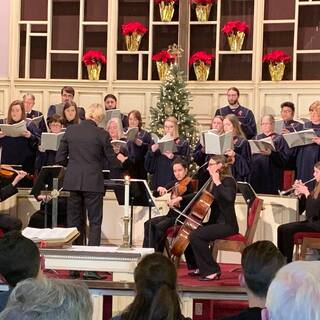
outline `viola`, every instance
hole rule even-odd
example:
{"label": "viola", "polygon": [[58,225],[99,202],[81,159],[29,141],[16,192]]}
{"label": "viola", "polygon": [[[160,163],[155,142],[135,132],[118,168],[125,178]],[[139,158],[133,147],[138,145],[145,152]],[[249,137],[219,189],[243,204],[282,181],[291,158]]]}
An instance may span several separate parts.
{"label": "viola", "polygon": [[176,198],[174,197],[182,196],[187,190],[188,184],[191,182],[192,178],[188,176],[187,176],[180,181],[175,184],[172,189],[171,194],[171,198]]}
{"label": "viola", "polygon": [[1,165],[0,168],[0,176],[4,178],[8,179],[12,178],[15,174],[18,174],[18,171],[11,167],[12,166],[6,165]]}

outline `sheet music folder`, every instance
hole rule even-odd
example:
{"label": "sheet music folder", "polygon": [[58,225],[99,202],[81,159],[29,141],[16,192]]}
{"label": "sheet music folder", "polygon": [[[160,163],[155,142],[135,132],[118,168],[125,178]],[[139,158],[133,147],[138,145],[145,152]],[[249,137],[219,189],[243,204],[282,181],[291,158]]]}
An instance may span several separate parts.
{"label": "sheet music folder", "polygon": [[53,179],[58,177],[59,181],[59,188],[61,188],[62,187],[64,172],[63,166],[53,165],[55,166],[43,166],[31,191],[30,194],[37,196],[41,194],[41,191],[48,190],[52,191],[53,187]]}

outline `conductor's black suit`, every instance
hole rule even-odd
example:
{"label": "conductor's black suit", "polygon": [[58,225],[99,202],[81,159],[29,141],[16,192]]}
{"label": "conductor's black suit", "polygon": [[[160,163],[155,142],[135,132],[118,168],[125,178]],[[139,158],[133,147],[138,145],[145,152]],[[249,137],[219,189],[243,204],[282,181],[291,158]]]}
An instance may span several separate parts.
{"label": "conductor's black suit", "polygon": [[67,168],[63,186],[65,190],[72,191],[67,206],[67,221],[69,227],[77,227],[81,234],[75,243],[83,245],[84,236],[83,227],[85,220],[84,208],[87,208],[89,223],[89,245],[100,245],[103,207],[103,196],[105,191],[104,187],[102,170],[106,159],[109,163],[110,168],[120,167],[121,165],[117,159],[110,143],[110,136],[104,129],[98,128],[95,122],[91,120],[84,120],[80,124],[69,126],[66,131],[61,141],[56,157],[56,162],[63,165],[67,164]]}

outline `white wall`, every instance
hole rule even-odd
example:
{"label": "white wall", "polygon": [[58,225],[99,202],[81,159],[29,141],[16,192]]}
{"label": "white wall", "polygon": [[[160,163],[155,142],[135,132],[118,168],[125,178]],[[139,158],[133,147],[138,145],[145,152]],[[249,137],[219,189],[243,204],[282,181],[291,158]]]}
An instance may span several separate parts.
{"label": "white wall", "polygon": [[10,0],[1,0],[0,21],[0,49],[0,78],[8,78],[9,55],[9,39],[10,17]]}

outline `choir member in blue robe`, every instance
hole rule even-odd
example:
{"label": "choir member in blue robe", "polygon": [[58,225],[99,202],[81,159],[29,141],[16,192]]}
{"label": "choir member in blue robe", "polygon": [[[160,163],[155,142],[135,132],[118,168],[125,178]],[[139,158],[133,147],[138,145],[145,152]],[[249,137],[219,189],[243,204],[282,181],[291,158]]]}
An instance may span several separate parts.
{"label": "choir member in blue robe", "polygon": [[233,114],[229,114],[224,118],[223,122],[224,128],[224,132],[233,131],[233,150],[227,150],[225,155],[233,159],[233,163],[231,167],[233,177],[238,181],[248,181],[251,168],[251,151],[250,146],[242,131],[238,118]]}
{"label": "choir member in blue robe", "polygon": [[[309,108],[310,116],[310,122],[305,123],[304,129],[313,129],[318,137],[313,139],[314,143],[298,147],[297,148],[297,156],[296,160],[297,168],[297,179],[305,182],[313,178],[312,174],[314,165],[320,160],[320,101],[316,101],[311,104]],[[314,182],[308,186],[311,188],[314,186]]]}
{"label": "choir member in blue robe", "polygon": [[[61,90],[61,103],[56,104],[49,107],[47,117],[48,118],[55,114],[61,115],[62,117],[64,104],[67,102],[70,102],[74,100],[75,92],[74,88],[73,88],[69,86],[64,86]],[[85,120],[85,111],[83,107],[78,107],[78,111],[79,117],[81,120]]]}
{"label": "choir member in blue robe", "polygon": [[[34,119],[34,118],[42,116],[42,114],[40,111],[34,110],[33,109],[33,108],[35,104],[35,97],[34,95],[30,93],[26,93],[23,97],[23,103],[25,108],[26,116],[27,119]],[[37,127],[39,128],[41,132],[46,132],[47,130],[45,122],[46,121],[42,118]]]}
{"label": "choir member in blue robe", "polygon": [[63,108],[62,119],[62,123],[65,128],[66,128],[71,125],[80,123],[80,117],[79,119],[78,109],[76,104],[74,101],[70,101],[65,103]]}
{"label": "choir member in blue robe", "polygon": [[246,138],[250,139],[257,134],[256,121],[253,112],[249,109],[239,104],[239,99],[240,93],[238,88],[232,87],[228,89],[227,93],[228,105],[217,109],[215,115],[220,115],[224,117],[229,114],[234,114],[238,119],[241,125],[241,128]]}
{"label": "choir member in blue robe", "polygon": [[145,156],[148,150],[152,140],[150,133],[142,129],[142,117],[140,111],[136,110],[131,110],[128,115],[129,128],[138,127],[139,130],[135,141],[127,141],[129,155],[133,164],[132,170],[134,174],[133,177],[138,179],[142,179],[147,180],[147,172],[144,166]]}
{"label": "choir member in blue robe", "polygon": [[[200,168],[199,169],[197,173],[198,184],[198,188],[200,189],[208,179],[210,176],[205,163],[209,161],[211,155],[205,153],[205,148],[206,147],[202,146],[201,141],[198,141],[192,154],[193,159]],[[223,117],[221,116],[214,116],[212,120],[210,129],[213,129],[219,134],[223,133]]]}
{"label": "choir member in blue robe", "polygon": [[[104,98],[104,102],[105,110],[112,110],[117,109],[117,98],[112,94],[107,94]],[[128,116],[124,115],[126,114],[121,113],[121,118],[122,126],[123,128],[127,128],[129,125],[128,120]]]}
{"label": "choir member in blue robe", "polygon": [[250,176],[250,183],[255,191],[258,193],[269,194],[278,194],[278,191],[281,190],[283,182],[283,171],[288,158],[288,153],[289,149],[287,144],[282,136],[274,132],[275,124],[275,118],[271,115],[264,115],[261,120],[261,127],[262,133],[257,135],[254,140],[264,139],[270,137],[272,140],[276,151],[269,150],[262,153],[253,154],[252,159],[252,170]]}
{"label": "choir member in blue robe", "polygon": [[[39,228],[50,227],[52,226],[52,201],[48,201],[47,206],[45,202],[47,200],[46,196],[40,194],[36,194],[35,197],[38,201],[42,201],[40,206],[40,210],[36,211],[30,218],[29,227]],[[56,164],[55,158],[57,152],[53,150],[42,150],[40,144],[39,148],[40,152],[38,152],[36,162],[36,171],[40,173],[42,166],[51,166]],[[58,225],[63,227],[67,227],[67,198],[63,197],[58,197]],[[62,123],[62,119],[57,113],[48,119],[48,123],[49,131],[56,134],[60,133],[63,127]],[[47,224],[45,227],[45,214],[47,214]]]}
{"label": "choir member in blue robe", "polygon": [[[17,165],[21,165],[23,170],[30,174],[34,174],[34,167],[37,149],[39,143],[40,133],[39,129],[32,122],[27,125],[27,129],[21,137],[10,137],[0,132],[0,147],[2,148],[1,161],[4,164]],[[2,120],[2,123],[14,124],[26,119],[24,106],[22,101],[18,100],[14,100],[9,106],[7,119]],[[24,187],[32,186],[32,181],[27,177],[20,181],[19,186]]]}
{"label": "choir member in blue robe", "polygon": [[282,133],[286,133],[290,132],[299,131],[303,129],[303,124],[295,120],[294,121],[295,108],[294,104],[292,102],[286,101],[288,102],[283,102],[281,105],[281,117],[284,122],[284,127],[282,131]]}
{"label": "choir member in blue robe", "polygon": [[176,157],[179,156],[189,161],[190,151],[189,143],[184,139],[179,137],[178,131],[178,127],[177,118],[170,116],[165,120],[164,125],[164,130],[165,134],[170,136],[174,139],[177,149],[177,151],[173,153],[172,152],[166,151],[162,154],[159,149],[159,144],[153,144],[146,154],[145,161],[145,167],[148,172],[152,174],[151,189],[156,190],[160,186],[165,186],[173,180],[174,180],[174,176],[172,168],[172,164]]}

